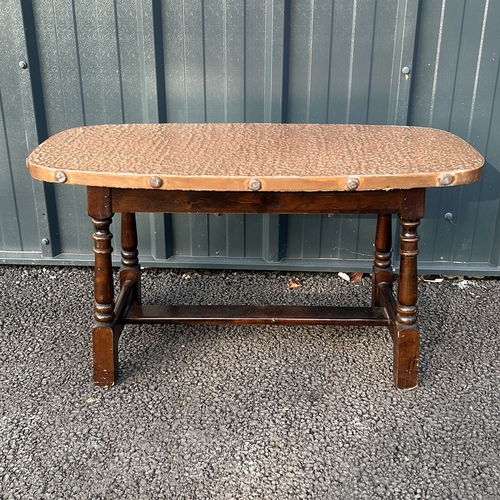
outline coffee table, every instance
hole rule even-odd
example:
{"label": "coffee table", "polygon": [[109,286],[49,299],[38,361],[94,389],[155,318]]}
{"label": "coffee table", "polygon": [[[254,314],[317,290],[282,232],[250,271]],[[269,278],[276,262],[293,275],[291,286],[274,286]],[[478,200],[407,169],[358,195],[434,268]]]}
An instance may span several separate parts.
{"label": "coffee table", "polygon": [[[100,386],[112,386],[118,377],[118,341],[125,324],[139,324],[318,325],[387,326],[392,334],[394,350],[393,370],[396,387],[403,389],[415,388],[418,382],[417,271],[418,240],[417,229],[424,214],[425,190],[467,184],[480,179],[483,162],[481,155],[463,140],[448,132],[429,128],[367,125],[257,124],[132,124],[79,127],[61,132],[51,137],[32,152],[27,161],[30,174],[41,181],[87,186],[88,213],[94,226],[93,249],[95,256],[93,349],[95,383]],[[300,214],[377,214],[374,245],[371,307],[263,306],[144,305],[141,301],[140,269],[137,246],[136,212],[163,213]],[[120,291],[115,301],[110,226],[115,212],[121,213],[121,248]],[[393,290],[393,274],[391,262],[392,233],[391,226],[392,214],[398,214],[401,229],[399,239],[400,265],[396,295]]]}

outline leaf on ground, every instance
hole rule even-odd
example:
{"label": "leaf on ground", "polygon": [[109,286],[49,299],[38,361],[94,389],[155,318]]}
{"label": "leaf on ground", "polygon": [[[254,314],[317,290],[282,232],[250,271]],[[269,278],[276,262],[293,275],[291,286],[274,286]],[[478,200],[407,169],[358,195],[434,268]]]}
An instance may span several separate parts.
{"label": "leaf on ground", "polygon": [[338,275],[340,278],[348,282],[355,283],[360,283],[362,279],[363,273],[359,273],[355,272],[351,273],[348,274],[343,272],[339,272]]}
{"label": "leaf on ground", "polygon": [[288,282],[288,288],[292,289],[299,288],[302,286],[299,280],[294,278],[290,278]]}
{"label": "leaf on ground", "polygon": [[433,283],[440,283],[444,281],[444,278],[442,277],[425,277],[424,275],[423,280],[424,282]]}
{"label": "leaf on ground", "polygon": [[349,274],[350,280],[353,283],[358,283],[362,281],[363,273],[358,272],[354,272]]}

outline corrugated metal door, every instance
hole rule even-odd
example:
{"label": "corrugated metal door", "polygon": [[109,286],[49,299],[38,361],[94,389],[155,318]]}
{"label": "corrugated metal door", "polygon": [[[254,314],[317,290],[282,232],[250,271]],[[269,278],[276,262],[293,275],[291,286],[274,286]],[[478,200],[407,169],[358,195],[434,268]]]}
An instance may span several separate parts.
{"label": "corrugated metal door", "polygon": [[[467,139],[487,157],[486,176],[480,185],[429,193],[428,214],[422,229],[421,271],[498,273],[500,247],[498,221],[498,145],[487,139],[500,130],[496,89],[498,78],[498,44],[495,27],[500,17],[500,4],[486,0],[471,1],[399,0],[246,0],[82,0],[77,2],[9,0],[0,14],[2,52],[0,82],[2,137],[0,144],[0,171],[2,175],[1,246],[0,258],[2,262],[92,263],[90,227],[86,214],[84,190],[77,187],[44,185],[31,181],[24,167],[24,157],[38,142],[65,128],[82,125],[130,122],[282,122],[412,124],[448,129]],[[140,214],[140,251],[144,265],[287,269],[367,269],[371,266],[373,218],[341,216],[148,215]],[[410,70],[408,77],[401,73],[403,66]],[[25,70],[18,65],[23,60],[29,64]]]}

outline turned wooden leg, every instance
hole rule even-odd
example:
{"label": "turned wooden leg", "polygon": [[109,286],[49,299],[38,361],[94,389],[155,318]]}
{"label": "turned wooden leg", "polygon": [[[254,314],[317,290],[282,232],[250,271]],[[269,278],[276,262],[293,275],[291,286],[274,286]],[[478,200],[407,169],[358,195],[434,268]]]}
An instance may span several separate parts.
{"label": "turned wooden leg", "polygon": [[405,220],[401,218],[400,223],[402,230],[400,237],[400,248],[399,253],[401,257],[398,286],[396,322],[392,329],[394,345],[394,379],[397,387],[403,389],[410,389],[416,387],[418,383],[418,366],[419,332],[417,326],[417,261],[419,237],[417,233],[417,228],[420,224],[420,220]]}
{"label": "turned wooden leg", "polygon": [[137,246],[138,243],[135,213],[121,213],[121,258],[120,281],[120,288],[127,281],[132,281],[135,285],[132,293],[133,299],[133,303],[137,304],[141,304],[140,287],[140,271]]}
{"label": "turned wooden leg", "polygon": [[94,226],[93,241],[93,250],[95,262],[94,279],[94,314],[93,343],[94,373],[94,382],[100,386],[110,386],[114,384],[118,374],[118,343],[119,333],[115,330],[114,293],[112,262],[112,248],[111,243],[112,235],[109,229],[113,215],[110,209],[110,190],[106,188],[94,187],[88,187],[87,192],[88,213],[91,217]]}
{"label": "turned wooden leg", "polygon": [[95,324],[93,332],[94,378],[95,383],[100,386],[110,386],[114,384],[118,373],[118,336],[114,331],[114,297],[113,276],[111,255],[113,250],[111,244],[112,235],[109,230],[112,219],[99,220],[92,218],[95,230],[93,235],[95,260],[94,287],[94,314]]}
{"label": "turned wooden leg", "polygon": [[381,305],[379,287],[380,283],[387,283],[392,290],[393,284],[393,276],[391,264],[392,248],[392,223],[391,214],[379,214],[377,220],[375,243],[374,264],[372,274],[372,307],[378,307]]}

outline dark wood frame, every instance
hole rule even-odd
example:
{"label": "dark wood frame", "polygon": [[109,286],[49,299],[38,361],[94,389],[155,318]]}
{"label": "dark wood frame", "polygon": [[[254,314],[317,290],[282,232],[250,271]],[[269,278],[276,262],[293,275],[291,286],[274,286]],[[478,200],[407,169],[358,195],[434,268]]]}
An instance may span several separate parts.
{"label": "dark wood frame", "polygon": [[[100,386],[112,386],[118,377],[118,340],[125,324],[160,323],[208,324],[339,325],[387,326],[391,331],[394,347],[393,380],[398,388],[409,389],[417,387],[419,336],[417,325],[417,267],[418,241],[417,228],[424,213],[425,188],[392,190],[348,192],[253,192],[155,191],[142,189],[87,187],[88,212],[94,226],[93,238],[95,255],[93,352],[94,358],[94,382]],[[273,213],[277,214],[366,213],[377,214],[371,307],[347,308],[311,306],[147,306],[141,304],[140,273],[137,246],[136,212],[177,213]],[[120,291],[115,303],[111,255],[112,251],[110,225],[115,212],[121,212],[121,252]],[[391,214],[397,214],[402,228],[399,247],[400,263],[397,297],[393,292],[393,277],[391,263]]]}

